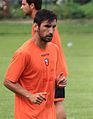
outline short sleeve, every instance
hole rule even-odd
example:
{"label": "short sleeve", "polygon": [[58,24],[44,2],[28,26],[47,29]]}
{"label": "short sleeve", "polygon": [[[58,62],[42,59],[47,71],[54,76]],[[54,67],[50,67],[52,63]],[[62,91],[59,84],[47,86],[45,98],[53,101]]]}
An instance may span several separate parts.
{"label": "short sleeve", "polygon": [[5,77],[5,79],[7,79],[13,82],[17,82],[25,68],[27,64],[27,61],[26,54],[21,52],[16,52],[13,57],[8,67]]}

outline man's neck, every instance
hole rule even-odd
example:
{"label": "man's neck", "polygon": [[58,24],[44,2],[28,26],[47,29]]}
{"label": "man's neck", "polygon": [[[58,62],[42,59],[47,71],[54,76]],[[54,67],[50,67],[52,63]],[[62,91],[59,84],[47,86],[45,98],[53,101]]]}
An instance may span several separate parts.
{"label": "man's neck", "polygon": [[37,43],[38,47],[42,49],[46,49],[47,43],[46,43],[43,41],[37,41]]}
{"label": "man's neck", "polygon": [[37,12],[37,10],[33,10],[31,15],[32,19],[34,19]]}
{"label": "man's neck", "polygon": [[42,49],[46,49],[47,45],[47,43],[41,40],[40,39],[40,38],[37,33],[35,33],[33,39],[33,40],[38,47]]}

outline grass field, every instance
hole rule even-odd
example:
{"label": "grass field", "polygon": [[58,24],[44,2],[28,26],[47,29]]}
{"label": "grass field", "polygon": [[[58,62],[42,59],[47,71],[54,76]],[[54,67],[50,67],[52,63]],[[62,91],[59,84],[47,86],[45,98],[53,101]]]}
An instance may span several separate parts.
{"label": "grass field", "polygon": [[[72,21],[62,21],[64,22],[60,22],[60,25],[58,24],[60,34],[62,43],[66,57],[69,71],[68,82],[68,84],[66,88],[66,98],[64,104],[65,109],[67,113],[67,119],[93,119],[93,71],[93,22],[86,22],[82,21],[80,22],[76,21],[70,22]],[[6,89],[3,85],[4,75],[10,60],[15,50],[28,39],[31,37],[31,24],[29,23],[26,24],[22,23],[7,23],[2,22],[1,24],[0,22],[0,119],[13,119],[13,95],[14,97],[13,93]],[[73,44],[72,45],[71,47],[66,46],[69,42]]]}

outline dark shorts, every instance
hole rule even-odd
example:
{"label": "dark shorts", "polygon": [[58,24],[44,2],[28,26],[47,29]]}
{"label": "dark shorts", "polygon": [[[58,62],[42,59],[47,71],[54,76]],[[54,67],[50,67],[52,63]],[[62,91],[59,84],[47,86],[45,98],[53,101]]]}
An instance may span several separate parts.
{"label": "dark shorts", "polygon": [[63,101],[65,97],[65,88],[58,88],[58,86],[55,90],[55,97],[54,101]]}

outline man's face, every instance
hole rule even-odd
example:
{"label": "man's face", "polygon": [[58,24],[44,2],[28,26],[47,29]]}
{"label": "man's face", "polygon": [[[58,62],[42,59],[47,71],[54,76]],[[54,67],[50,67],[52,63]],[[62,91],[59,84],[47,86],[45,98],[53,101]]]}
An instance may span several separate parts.
{"label": "man's face", "polygon": [[21,8],[23,11],[24,15],[30,15],[31,13],[29,4],[25,1],[27,0],[22,0],[22,3]]}
{"label": "man's face", "polygon": [[53,35],[56,25],[56,19],[54,20],[51,22],[50,22],[47,20],[42,22],[39,28],[38,29],[38,33],[40,37],[40,41],[41,40],[45,42],[50,42],[52,39]]}

